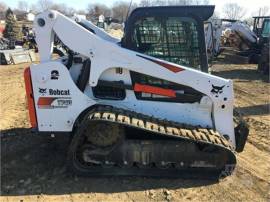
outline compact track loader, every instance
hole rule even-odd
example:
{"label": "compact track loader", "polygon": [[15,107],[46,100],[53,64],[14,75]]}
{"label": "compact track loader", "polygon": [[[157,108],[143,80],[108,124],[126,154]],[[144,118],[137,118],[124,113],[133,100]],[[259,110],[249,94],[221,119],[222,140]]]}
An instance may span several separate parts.
{"label": "compact track loader", "polygon": [[[241,123],[235,128],[233,117],[233,81],[207,74],[208,68],[204,36],[203,21],[209,18],[214,10],[214,6],[180,6],[178,7],[164,7],[138,8],[133,11],[126,22],[124,36],[121,41],[111,36],[88,21],[81,19],[72,20],[56,11],[51,10],[38,14],[34,22],[36,38],[40,56],[40,64],[34,64],[25,70],[25,79],[31,125],[40,132],[67,132],[71,134],[71,141],[68,152],[68,162],[71,169],[80,175],[127,175],[168,176],[188,175],[217,176],[228,167],[232,170],[236,163],[235,151],[239,152],[243,150],[248,133],[245,123]],[[53,45],[55,37],[68,49],[67,54],[52,60]]]}

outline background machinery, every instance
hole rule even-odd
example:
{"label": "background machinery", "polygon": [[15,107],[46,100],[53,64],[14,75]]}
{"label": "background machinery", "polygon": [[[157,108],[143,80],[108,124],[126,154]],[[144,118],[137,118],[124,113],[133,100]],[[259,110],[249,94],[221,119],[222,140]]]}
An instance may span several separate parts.
{"label": "background machinery", "polygon": [[[71,141],[68,152],[68,162],[71,169],[75,172],[82,175],[119,175],[174,176],[191,173],[194,177],[197,173],[201,176],[218,177],[226,168],[229,175],[236,163],[235,151],[242,152],[248,134],[248,130],[242,121],[236,128],[233,121],[233,81],[207,74],[208,68],[204,36],[203,22],[211,16],[214,10],[214,6],[179,6],[177,7],[145,7],[135,9],[130,15],[126,23],[124,36],[121,41],[111,36],[88,21],[81,19],[72,20],[56,11],[47,11],[38,15],[34,22],[36,38],[40,56],[40,64],[34,64],[25,70],[25,79],[31,126],[41,132],[68,132],[71,136]],[[56,59],[52,60],[53,44],[55,36],[70,50],[68,54]]]}
{"label": "background machinery", "polygon": [[32,31],[29,27],[23,26],[22,29],[23,36],[21,41],[17,41],[13,39],[11,40],[10,40],[6,38],[0,38],[0,65],[16,64],[28,62],[34,62],[37,60],[35,56],[36,46],[35,40],[34,39],[34,35]]}
{"label": "background machinery", "polygon": [[[207,23],[205,27],[206,37],[206,42],[208,53],[212,56],[216,57],[220,54],[225,51],[230,51],[233,56],[240,56],[235,58],[241,63],[257,63],[257,56],[260,51],[257,47],[257,36],[248,26],[248,25],[243,22],[235,20],[225,19],[213,19]],[[242,57],[247,57],[245,58]]]}
{"label": "background machinery", "polygon": [[[263,48],[267,43],[269,36],[269,32],[265,31],[264,38],[261,34],[264,20],[270,19],[266,16],[264,17],[254,17],[254,21],[253,30],[245,23],[237,20],[223,19],[213,19],[210,21],[206,22],[205,26],[206,40],[207,50],[210,57],[217,57],[221,53],[225,54],[225,58],[225,59],[232,60],[237,63],[252,63],[256,64],[261,63],[260,60],[261,52]],[[226,58],[226,54],[230,53],[229,54],[227,58]]]}
{"label": "background machinery", "polygon": [[258,38],[258,44],[261,50],[258,65],[258,70],[263,73],[265,74],[269,74],[269,48],[270,28],[270,16],[261,16],[259,17],[253,17],[254,19],[254,24],[253,31],[257,34]]}

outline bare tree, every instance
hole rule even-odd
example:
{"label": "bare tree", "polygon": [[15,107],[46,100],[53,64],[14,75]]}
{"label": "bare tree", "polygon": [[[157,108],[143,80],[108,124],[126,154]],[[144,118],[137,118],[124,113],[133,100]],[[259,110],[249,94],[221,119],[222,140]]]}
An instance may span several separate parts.
{"label": "bare tree", "polygon": [[207,5],[209,4],[209,0],[141,0],[140,5],[141,6],[158,6],[175,5]]}
{"label": "bare tree", "polygon": [[154,6],[165,6],[169,3],[167,1],[161,0],[153,0],[152,3]]}
{"label": "bare tree", "polygon": [[142,7],[147,7],[152,5],[151,2],[151,0],[141,0],[139,5]]}
{"label": "bare tree", "polygon": [[209,18],[211,19],[220,19],[220,13],[216,11],[214,11],[213,15]]}
{"label": "bare tree", "polygon": [[246,14],[246,10],[242,7],[236,3],[228,3],[224,5],[223,10],[224,17],[230,19],[238,20],[242,19],[245,15]]}
{"label": "bare tree", "polygon": [[50,9],[56,10],[67,16],[74,16],[72,15],[76,12],[75,9],[69,7],[65,4],[61,3],[62,4],[57,4],[56,3],[52,4],[49,8]]}
{"label": "bare tree", "polygon": [[22,11],[27,12],[29,10],[29,6],[27,2],[22,0],[23,1],[19,1],[17,5],[17,9]]}
{"label": "bare tree", "polygon": [[124,22],[125,21],[128,14],[137,7],[137,4],[132,4],[131,6],[129,2],[119,1],[115,3],[112,8],[113,18],[115,18],[119,20],[120,22]]}
{"label": "bare tree", "polygon": [[76,9],[72,8],[73,7],[68,7],[66,11],[66,12],[68,16],[72,16],[77,12]]}
{"label": "bare tree", "polygon": [[68,16],[72,16],[76,11],[75,9],[67,6],[66,4],[62,3],[53,3],[53,1],[51,0],[39,0],[36,4],[32,4],[29,9],[35,12],[39,12],[50,9],[56,10]]}
{"label": "bare tree", "polygon": [[196,5],[209,5],[209,0],[193,0],[193,4]]}
{"label": "bare tree", "polygon": [[247,17],[249,18],[245,18],[244,21],[249,27],[253,26],[254,20],[252,17]]}
{"label": "bare tree", "polygon": [[193,0],[176,0],[174,1],[172,0],[168,2],[168,5],[192,5],[193,4]]}
{"label": "bare tree", "polygon": [[106,17],[111,15],[111,10],[106,5],[98,3],[94,3],[96,4],[89,4],[87,9],[88,13],[88,15],[92,18],[96,19],[97,18],[101,15],[107,16]]}
{"label": "bare tree", "polygon": [[42,11],[50,9],[52,7],[53,3],[51,0],[39,0],[37,3],[37,9],[40,11]]}
{"label": "bare tree", "polygon": [[269,7],[267,6],[263,6],[265,7],[261,7],[257,10],[256,15],[259,16],[264,16],[269,15]]}
{"label": "bare tree", "polygon": [[84,10],[78,10],[77,9],[76,14],[82,15],[86,15],[86,11]]}
{"label": "bare tree", "polygon": [[40,11],[38,7],[40,7],[36,4],[32,4],[29,6],[29,10],[30,10],[35,13],[38,13]]}
{"label": "bare tree", "polygon": [[128,12],[129,6],[129,4],[125,2],[116,2],[113,6],[112,8],[113,18],[115,18],[119,20],[121,22],[123,22],[124,21],[126,16]]}
{"label": "bare tree", "polygon": [[7,10],[7,6],[4,2],[0,2],[0,13],[2,13],[6,11]]}

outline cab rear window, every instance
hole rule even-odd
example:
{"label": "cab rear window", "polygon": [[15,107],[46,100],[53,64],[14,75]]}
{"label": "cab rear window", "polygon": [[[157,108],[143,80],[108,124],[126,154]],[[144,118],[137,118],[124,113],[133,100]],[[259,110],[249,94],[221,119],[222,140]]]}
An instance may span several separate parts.
{"label": "cab rear window", "polygon": [[200,57],[198,37],[197,24],[192,18],[182,17],[175,17],[161,18],[147,17],[136,22],[133,37],[133,41],[138,52],[171,62],[189,67],[196,69],[201,69],[200,64]]}

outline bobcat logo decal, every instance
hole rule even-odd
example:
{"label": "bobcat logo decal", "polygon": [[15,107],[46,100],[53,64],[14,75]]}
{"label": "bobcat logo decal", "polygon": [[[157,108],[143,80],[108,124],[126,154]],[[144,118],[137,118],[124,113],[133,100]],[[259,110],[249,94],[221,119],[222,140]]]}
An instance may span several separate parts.
{"label": "bobcat logo decal", "polygon": [[212,88],[211,93],[216,95],[214,96],[217,97],[218,97],[218,95],[223,93],[223,89],[225,85],[221,86],[214,86],[212,83]]}
{"label": "bobcat logo decal", "polygon": [[47,88],[39,88],[39,93],[42,94],[46,94],[47,90]]}

